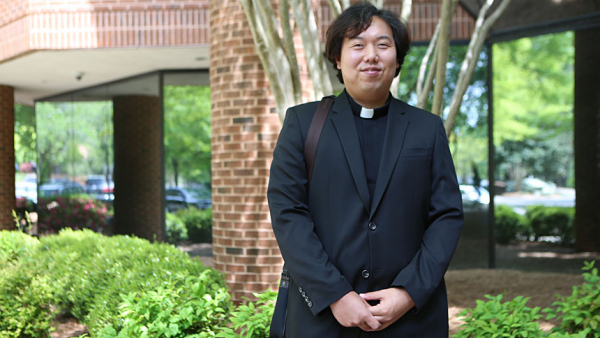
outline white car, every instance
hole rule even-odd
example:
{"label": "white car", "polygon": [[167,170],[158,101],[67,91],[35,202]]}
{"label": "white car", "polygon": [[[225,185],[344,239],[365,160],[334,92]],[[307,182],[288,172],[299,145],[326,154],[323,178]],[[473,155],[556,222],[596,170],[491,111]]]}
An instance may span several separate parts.
{"label": "white car", "polygon": [[485,209],[489,206],[490,198],[489,192],[485,188],[481,187],[476,187],[472,185],[459,185],[462,197],[464,209]]}
{"label": "white car", "polygon": [[15,195],[18,199],[20,197],[25,198],[35,204],[37,204],[37,184],[32,182],[16,182],[15,185]]}

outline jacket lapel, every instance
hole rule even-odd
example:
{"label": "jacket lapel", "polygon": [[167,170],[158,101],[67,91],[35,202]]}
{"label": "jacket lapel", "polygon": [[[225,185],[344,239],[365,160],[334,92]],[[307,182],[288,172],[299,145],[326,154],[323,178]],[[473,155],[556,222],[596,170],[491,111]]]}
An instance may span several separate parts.
{"label": "jacket lapel", "polygon": [[331,118],[341,143],[354,180],[367,214],[369,213],[368,207],[370,203],[370,199],[364,166],[364,161],[362,157],[361,149],[352,111],[347,99],[346,95],[342,94],[337,97],[332,108]]}
{"label": "jacket lapel", "polygon": [[376,185],[374,190],[373,203],[369,215],[371,220],[375,212],[389,183],[391,176],[398,161],[398,157],[402,148],[407,127],[409,123],[409,119],[405,114],[403,105],[399,100],[392,98],[388,114],[388,121],[385,134],[383,149],[378,172]]}

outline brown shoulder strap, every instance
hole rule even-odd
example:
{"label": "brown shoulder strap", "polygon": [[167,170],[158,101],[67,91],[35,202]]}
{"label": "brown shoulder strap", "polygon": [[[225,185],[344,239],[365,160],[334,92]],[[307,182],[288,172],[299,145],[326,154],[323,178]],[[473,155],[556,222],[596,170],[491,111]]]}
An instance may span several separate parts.
{"label": "brown shoulder strap", "polygon": [[321,133],[329,111],[334,101],[335,97],[333,96],[327,96],[322,99],[317,108],[313,118],[308,132],[304,150],[305,161],[308,173],[308,186],[310,186],[315,159],[317,147]]}

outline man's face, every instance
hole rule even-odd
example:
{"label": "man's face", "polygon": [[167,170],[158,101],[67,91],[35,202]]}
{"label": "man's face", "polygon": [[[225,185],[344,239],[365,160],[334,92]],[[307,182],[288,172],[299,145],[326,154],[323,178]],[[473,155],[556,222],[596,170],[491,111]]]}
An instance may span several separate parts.
{"label": "man's face", "polygon": [[342,46],[340,59],[337,62],[337,68],[341,70],[344,83],[349,94],[353,97],[364,97],[370,95],[387,95],[397,69],[399,65],[397,61],[396,52],[396,47],[394,43],[393,34],[390,27],[385,21],[374,15],[371,25],[364,31],[354,38],[345,38]]}

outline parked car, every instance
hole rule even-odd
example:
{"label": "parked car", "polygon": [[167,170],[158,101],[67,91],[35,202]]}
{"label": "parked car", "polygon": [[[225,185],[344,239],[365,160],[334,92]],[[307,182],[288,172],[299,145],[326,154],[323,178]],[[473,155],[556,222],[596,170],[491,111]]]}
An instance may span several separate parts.
{"label": "parked car", "polygon": [[67,181],[57,181],[41,185],[39,189],[39,197],[44,198],[54,197],[61,196],[69,196],[81,194],[85,193],[84,187],[80,184]]}
{"label": "parked car", "polygon": [[29,201],[35,204],[37,204],[37,184],[33,182],[16,182],[15,185],[15,196],[18,198],[25,198]]}
{"label": "parked car", "polygon": [[185,208],[191,207],[195,207],[199,209],[206,209],[212,207],[212,200],[206,196],[206,192],[204,191],[194,190],[176,187],[166,188],[165,194],[166,198],[166,203],[167,211],[171,212]]}
{"label": "parked car", "polygon": [[108,181],[108,183],[104,177],[91,177],[86,180],[86,184],[85,188],[87,193],[93,198],[101,201],[107,203],[112,203],[114,200],[114,181]]}
{"label": "parked car", "polygon": [[462,197],[463,203],[463,208],[466,210],[480,210],[487,209],[490,201],[490,196],[488,190],[482,187],[476,187],[472,185],[459,185]]}

